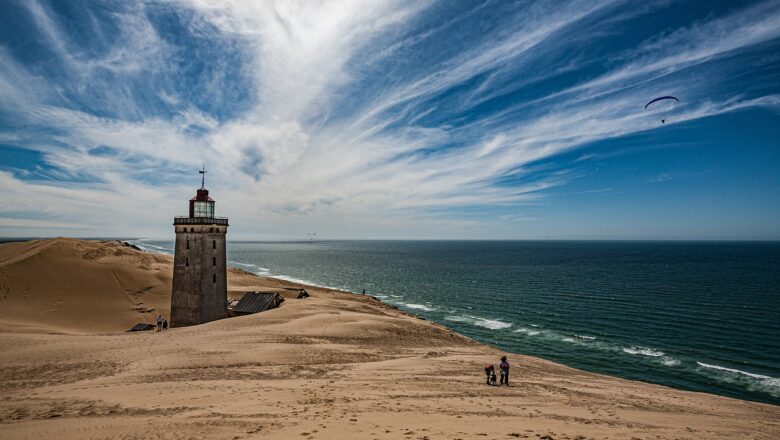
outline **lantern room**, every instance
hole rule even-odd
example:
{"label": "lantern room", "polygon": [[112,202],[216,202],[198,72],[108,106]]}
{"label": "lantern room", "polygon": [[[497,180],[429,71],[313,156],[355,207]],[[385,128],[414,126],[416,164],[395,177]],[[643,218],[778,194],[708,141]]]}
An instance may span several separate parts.
{"label": "lantern room", "polygon": [[196,196],[189,200],[189,218],[214,218],[215,208],[215,201],[209,197],[209,191],[202,187],[197,190]]}

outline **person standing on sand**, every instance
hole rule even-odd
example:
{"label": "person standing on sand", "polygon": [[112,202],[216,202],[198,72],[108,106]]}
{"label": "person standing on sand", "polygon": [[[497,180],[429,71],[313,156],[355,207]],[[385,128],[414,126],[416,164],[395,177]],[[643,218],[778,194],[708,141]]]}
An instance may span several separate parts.
{"label": "person standing on sand", "polygon": [[158,332],[162,330],[162,328],[163,318],[161,314],[159,314],[156,319],[157,325],[157,330]]}
{"label": "person standing on sand", "polygon": [[506,356],[502,356],[501,361],[499,365],[500,371],[500,386],[506,383],[507,386],[509,386],[508,377],[510,365],[509,364]]}

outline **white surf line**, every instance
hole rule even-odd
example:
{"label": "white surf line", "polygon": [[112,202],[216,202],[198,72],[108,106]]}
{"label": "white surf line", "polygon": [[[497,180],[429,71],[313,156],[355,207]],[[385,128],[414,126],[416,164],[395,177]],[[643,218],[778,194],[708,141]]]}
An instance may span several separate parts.
{"label": "white surf line", "polygon": [[772,381],[773,380],[778,381],[778,385],[780,385],[780,380],[769,376],[753,373],[748,372],[732,368],[724,367],[716,365],[703,363],[704,362],[695,362],[700,366],[706,368],[723,371],[746,376],[752,378],[762,380]]}

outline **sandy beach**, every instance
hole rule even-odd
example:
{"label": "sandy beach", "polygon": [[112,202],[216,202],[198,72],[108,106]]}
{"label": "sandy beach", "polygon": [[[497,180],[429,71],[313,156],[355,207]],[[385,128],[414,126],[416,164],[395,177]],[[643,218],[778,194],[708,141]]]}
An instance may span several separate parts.
{"label": "sandy beach", "polygon": [[[161,332],[125,333],[134,323],[152,322],[157,313],[168,315],[172,272],[172,257],[145,253],[115,241],[89,241],[61,238],[0,245],[0,439],[160,438],[165,439],[489,439],[514,438],[547,439],[780,439],[780,407],[675,389],[580,371],[537,358],[509,353],[512,387],[491,387],[484,384],[483,364],[496,363],[503,352],[470,340],[443,327],[403,313],[371,297],[306,286],[312,297],[296,300],[291,292],[277,310]],[[243,291],[276,289],[281,292],[297,284],[231,269],[228,274],[229,298],[239,297]]]}

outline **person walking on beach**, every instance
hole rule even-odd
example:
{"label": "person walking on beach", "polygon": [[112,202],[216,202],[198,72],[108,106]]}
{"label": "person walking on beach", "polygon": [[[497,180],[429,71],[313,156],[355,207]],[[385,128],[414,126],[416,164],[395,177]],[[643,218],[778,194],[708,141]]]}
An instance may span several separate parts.
{"label": "person walking on beach", "polygon": [[163,316],[160,314],[159,314],[156,319],[157,325],[157,330],[158,332],[162,330]]}
{"label": "person walking on beach", "polygon": [[499,365],[500,371],[500,386],[504,384],[509,385],[508,377],[510,365],[509,364],[506,356],[502,356],[501,361]]}

